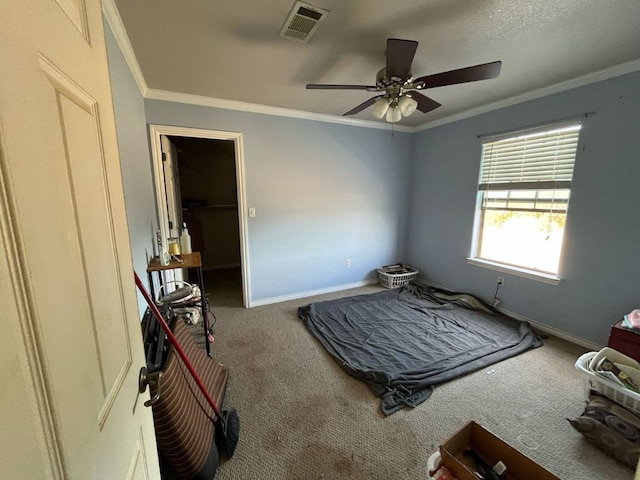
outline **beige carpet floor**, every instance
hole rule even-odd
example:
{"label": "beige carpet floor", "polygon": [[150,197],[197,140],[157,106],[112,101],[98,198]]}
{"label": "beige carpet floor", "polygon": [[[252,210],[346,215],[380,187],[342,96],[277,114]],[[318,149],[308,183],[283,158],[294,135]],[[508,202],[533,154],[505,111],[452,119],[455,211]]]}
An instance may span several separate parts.
{"label": "beige carpet floor", "polygon": [[220,465],[216,480],[241,479],[426,479],[427,459],[443,441],[473,419],[564,480],[620,480],[633,478],[632,470],[591,446],[569,424],[565,418],[580,415],[584,406],[581,378],[573,364],[584,349],[556,338],[546,339],[544,346],[437,387],[430,399],[414,409],[405,409],[389,417],[381,413],[378,398],[361,382],[347,375],[308,332],[296,315],[298,307],[316,301],[378,291],[381,287],[373,286],[249,309],[242,309],[238,275],[219,279],[210,273],[205,281],[216,317],[213,356],[231,369],[225,406],[237,408],[241,422],[240,440],[234,457]]}

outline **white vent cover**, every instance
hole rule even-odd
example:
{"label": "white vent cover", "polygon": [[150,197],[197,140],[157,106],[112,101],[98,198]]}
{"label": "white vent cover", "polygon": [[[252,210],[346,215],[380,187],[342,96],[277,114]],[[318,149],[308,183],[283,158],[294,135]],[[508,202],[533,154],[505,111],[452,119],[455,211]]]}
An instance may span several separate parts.
{"label": "white vent cover", "polygon": [[316,31],[321,23],[329,12],[329,11],[310,5],[300,1],[296,1],[280,32],[280,36],[304,42],[308,41]]}

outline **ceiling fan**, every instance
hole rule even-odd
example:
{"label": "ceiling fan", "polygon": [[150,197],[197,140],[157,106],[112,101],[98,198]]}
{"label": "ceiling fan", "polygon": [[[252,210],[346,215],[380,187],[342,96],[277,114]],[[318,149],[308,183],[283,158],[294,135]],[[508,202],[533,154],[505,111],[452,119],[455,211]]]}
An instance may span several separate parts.
{"label": "ceiling fan", "polygon": [[387,122],[398,122],[402,117],[411,115],[416,109],[424,114],[437,108],[442,104],[416,91],[437,87],[488,79],[495,78],[499,75],[501,67],[501,61],[492,62],[425,76],[414,78],[411,72],[411,67],[418,45],[418,41],[389,38],[387,42],[386,55],[386,65],[377,73],[375,85],[308,84],[306,89],[351,90],[366,90],[372,92],[385,92],[371,98],[343,114],[344,116],[353,115],[373,105],[372,113],[378,118],[385,117]]}

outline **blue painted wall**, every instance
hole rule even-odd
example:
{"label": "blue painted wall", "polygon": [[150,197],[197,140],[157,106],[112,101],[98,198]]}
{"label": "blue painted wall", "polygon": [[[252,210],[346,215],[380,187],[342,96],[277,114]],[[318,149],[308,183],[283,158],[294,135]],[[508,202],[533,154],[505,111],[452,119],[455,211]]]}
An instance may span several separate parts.
{"label": "blue painted wall", "polygon": [[[432,282],[454,290],[469,292],[489,300],[494,296],[498,274],[507,280],[500,291],[502,308],[595,343],[606,344],[610,326],[625,314],[640,305],[640,71],[420,132],[414,135],[414,152],[410,186],[411,194],[407,258]],[[586,113],[597,112],[594,116],[584,119],[576,161],[560,270],[561,284],[554,286],[470,265],[465,261],[470,252],[481,148],[478,135],[512,130]]]}
{"label": "blue painted wall", "polygon": [[[252,301],[257,301],[356,283],[376,277],[375,269],[381,265],[404,260],[408,205],[408,191],[411,149],[411,133],[396,133],[392,139],[389,131],[236,111],[147,99],[145,103],[146,119],[148,123],[240,132],[243,136],[245,164],[247,207],[256,208],[256,218],[249,218],[248,241]],[[346,268],[345,262],[348,257],[352,262],[351,268]]]}
{"label": "blue painted wall", "polygon": [[[507,280],[500,293],[504,309],[583,339],[605,345],[611,324],[640,304],[640,200],[640,72],[619,77],[416,133],[396,133],[394,138],[386,131],[153,100],[143,101],[108,27],[108,48],[133,254],[137,272],[146,264],[146,253],[152,249],[152,224],[156,222],[146,124],[150,123],[242,132],[244,136],[247,206],[256,208],[257,217],[249,219],[248,233],[252,302],[313,291],[330,289],[374,278],[376,266],[404,260],[417,266],[428,280],[454,290],[470,292],[490,301],[494,294],[498,272],[467,264],[470,249],[480,156],[479,135],[517,129],[595,111],[596,115],[585,119],[575,170],[560,273],[562,281],[557,287],[501,273]],[[345,267],[347,257],[353,261],[350,270]]]}
{"label": "blue painted wall", "polygon": [[[131,247],[135,270],[146,284],[147,280],[146,271],[148,260],[153,254],[153,239],[157,224],[153,182],[143,98],[107,22],[104,21],[107,49],[119,151],[123,178],[123,182]],[[141,317],[147,306],[143,299],[139,294],[138,304]]]}

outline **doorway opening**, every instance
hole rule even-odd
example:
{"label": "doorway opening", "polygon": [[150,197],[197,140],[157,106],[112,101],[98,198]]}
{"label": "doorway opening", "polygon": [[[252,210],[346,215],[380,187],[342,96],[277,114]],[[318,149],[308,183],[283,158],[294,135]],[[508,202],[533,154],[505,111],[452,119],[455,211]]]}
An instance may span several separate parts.
{"label": "doorway opening", "polygon": [[210,295],[211,306],[235,307],[248,306],[249,292],[249,280],[247,272],[246,223],[244,192],[244,164],[242,154],[241,134],[197,129],[151,125],[151,131],[158,214],[161,232],[164,238],[177,237],[185,223],[191,236],[192,250],[200,253],[206,293]]}
{"label": "doorway opening", "polygon": [[213,296],[216,305],[229,306],[242,306],[242,285],[236,175],[234,142],[230,140],[207,139],[190,137],[168,136],[169,140],[177,147],[177,164],[182,222],[186,225],[190,233],[193,251],[200,251],[206,290]]}

